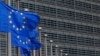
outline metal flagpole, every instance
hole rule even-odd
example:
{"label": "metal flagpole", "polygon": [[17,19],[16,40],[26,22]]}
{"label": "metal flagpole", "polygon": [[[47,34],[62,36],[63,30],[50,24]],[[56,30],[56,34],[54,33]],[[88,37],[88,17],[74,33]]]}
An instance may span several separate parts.
{"label": "metal flagpole", "polygon": [[8,5],[11,6],[11,0],[8,0]]}
{"label": "metal flagpole", "polygon": [[8,3],[8,0],[5,0],[6,3]]}
{"label": "metal flagpole", "polygon": [[65,55],[66,56],[68,56],[67,52]]}
{"label": "metal flagpole", "polygon": [[37,51],[33,50],[34,56],[36,56],[36,52]]}
{"label": "metal flagpole", "polygon": [[11,51],[11,33],[9,31],[8,36],[8,56],[12,56]]}
{"label": "metal flagpole", "polygon": [[[8,56],[12,56],[11,50],[12,52],[11,47],[11,33],[9,31],[8,36]],[[11,2],[12,1],[8,0],[8,5],[11,6]]]}
{"label": "metal flagpole", "polygon": [[56,45],[56,56],[58,56],[58,45]]}
{"label": "metal flagpole", "polygon": [[[20,49],[21,48],[17,47],[17,56],[18,56],[22,55],[20,53]],[[17,9],[19,9],[19,0],[17,0]]]}
{"label": "metal flagpole", "polygon": [[19,1],[21,0],[17,0],[17,7],[19,10]]}
{"label": "metal flagpole", "polygon": [[53,56],[52,47],[53,40],[50,40],[50,55]]}
{"label": "metal flagpole", "polygon": [[44,42],[45,44],[44,43],[45,49],[45,56],[47,56],[47,34],[44,34],[45,38],[44,36]]}
{"label": "metal flagpole", "polygon": [[[37,28],[39,29],[39,41],[42,42],[41,39],[41,33],[42,27]],[[39,52],[39,56],[42,56],[42,49],[40,48]]]}
{"label": "metal flagpole", "polygon": [[62,52],[63,50],[61,48],[60,52],[60,56],[62,56]]}

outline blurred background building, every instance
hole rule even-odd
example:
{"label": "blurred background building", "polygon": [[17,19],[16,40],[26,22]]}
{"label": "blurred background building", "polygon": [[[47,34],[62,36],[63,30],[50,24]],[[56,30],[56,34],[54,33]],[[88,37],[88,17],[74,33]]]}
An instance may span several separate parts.
{"label": "blurred background building", "polygon": [[[41,19],[40,25],[38,26],[42,27],[41,32],[41,37],[42,41],[41,42],[43,43],[43,47],[41,48],[42,52],[41,50],[42,55],[39,55],[39,53],[36,54],[39,56],[46,56],[45,53],[44,42],[45,44],[45,37],[46,37],[47,41],[47,56],[50,56],[50,48],[51,50],[50,44],[50,40],[53,40],[52,47],[53,45],[53,55],[51,56],[57,56],[56,53],[56,49],[57,47],[58,56],[61,56],[61,52],[62,52],[62,56],[66,56],[65,54],[69,54],[67,56],[100,56],[100,0],[19,0],[21,1],[15,0],[11,0],[12,6],[17,9],[19,8],[19,10],[23,10],[28,7],[29,11],[38,13],[40,15]],[[4,50],[6,50],[7,43],[5,43],[7,39],[7,35],[3,33],[1,34],[0,35],[0,56],[4,56],[7,55],[3,53],[8,53]],[[16,48],[14,48],[12,49],[13,53],[13,56],[17,56],[17,53]],[[46,34],[48,35],[46,36],[45,36],[43,35]],[[55,46],[58,45],[58,47]]]}

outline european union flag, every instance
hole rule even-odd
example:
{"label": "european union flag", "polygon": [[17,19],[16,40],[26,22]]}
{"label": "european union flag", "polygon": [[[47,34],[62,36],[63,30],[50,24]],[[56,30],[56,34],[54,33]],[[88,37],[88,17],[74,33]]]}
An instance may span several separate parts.
{"label": "european union flag", "polygon": [[40,21],[40,20],[39,16],[35,13],[27,12],[23,11],[19,11],[5,4],[4,2],[0,1],[0,32],[10,32],[11,33],[12,41],[12,45],[20,47],[23,51],[23,52],[26,56],[27,53],[27,56],[30,56],[28,50],[36,50],[40,48],[41,47],[41,43],[38,41],[36,37],[38,37],[39,32],[38,31],[37,29],[36,29]]}

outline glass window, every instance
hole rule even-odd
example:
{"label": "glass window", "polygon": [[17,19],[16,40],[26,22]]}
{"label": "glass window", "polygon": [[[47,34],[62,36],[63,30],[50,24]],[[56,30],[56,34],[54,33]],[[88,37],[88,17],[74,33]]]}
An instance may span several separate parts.
{"label": "glass window", "polygon": [[75,1],[75,8],[79,10],[87,11],[91,11],[91,4],[84,2],[79,1]]}

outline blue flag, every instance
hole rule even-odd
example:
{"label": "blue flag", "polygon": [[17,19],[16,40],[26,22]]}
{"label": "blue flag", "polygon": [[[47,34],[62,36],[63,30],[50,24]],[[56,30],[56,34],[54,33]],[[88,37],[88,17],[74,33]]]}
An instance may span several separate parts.
{"label": "blue flag", "polygon": [[27,12],[23,11],[19,11],[5,4],[4,2],[0,1],[0,32],[10,32],[11,34],[12,40],[12,44],[13,46],[17,46],[20,47],[23,52],[23,54],[27,55],[25,56],[30,56],[29,53],[30,53],[29,50],[36,50],[40,48],[41,47],[41,43],[37,40],[37,38],[39,34],[38,30],[36,29],[40,21],[40,20],[39,16],[35,13]]}
{"label": "blue flag", "polygon": [[20,49],[22,54],[24,54],[24,56],[31,56],[30,51],[24,48],[22,48]]}

